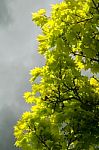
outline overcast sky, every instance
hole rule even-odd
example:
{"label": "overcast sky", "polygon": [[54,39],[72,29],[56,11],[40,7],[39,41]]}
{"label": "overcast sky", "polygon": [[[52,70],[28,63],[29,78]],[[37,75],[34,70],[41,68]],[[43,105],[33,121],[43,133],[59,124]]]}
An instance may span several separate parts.
{"label": "overcast sky", "polygon": [[49,15],[50,9],[50,4],[56,3],[62,1],[60,0],[27,0],[0,0],[0,150],[16,150],[18,149],[13,146],[14,141],[13,138],[13,125],[17,122],[15,121],[19,118],[23,111],[28,110],[28,106],[24,101],[22,97],[23,93],[26,91],[30,90],[30,85],[28,81],[30,77],[29,74],[29,70],[35,67],[35,66],[39,66],[43,65],[44,60],[41,56],[37,54],[37,45],[36,38],[41,29],[37,28],[31,20],[31,14],[41,8],[45,8]]}

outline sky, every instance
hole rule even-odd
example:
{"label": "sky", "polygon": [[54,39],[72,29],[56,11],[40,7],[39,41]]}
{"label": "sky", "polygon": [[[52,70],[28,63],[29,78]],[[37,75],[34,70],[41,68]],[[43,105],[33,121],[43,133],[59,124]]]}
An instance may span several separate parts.
{"label": "sky", "polygon": [[37,66],[41,66],[44,64],[44,60],[42,56],[40,56],[37,52],[37,43],[36,39],[37,35],[41,32],[39,28],[31,21],[31,14],[41,8],[45,8],[47,10],[47,14],[49,14],[51,6],[49,5],[51,4],[60,2],[61,0],[28,0],[0,0],[0,150],[19,150],[14,145],[13,127],[16,123],[16,122],[21,116],[21,115],[24,111],[28,111],[30,106],[24,102],[23,98],[23,94],[25,91],[29,91],[31,88],[29,81],[28,81],[30,77],[29,75],[29,71],[33,68]]}

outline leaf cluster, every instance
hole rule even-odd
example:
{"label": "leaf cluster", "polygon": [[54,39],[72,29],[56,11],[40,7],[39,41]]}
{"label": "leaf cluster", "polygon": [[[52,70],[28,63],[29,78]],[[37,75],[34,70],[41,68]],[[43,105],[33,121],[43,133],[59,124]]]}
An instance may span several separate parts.
{"label": "leaf cluster", "polygon": [[[52,5],[51,17],[46,16],[45,10],[41,9],[36,13],[34,13],[32,18],[38,26],[40,26],[42,30],[42,34],[37,37],[39,44],[38,49],[39,53],[45,57],[46,61],[45,66],[40,68],[36,68],[30,71],[31,77],[30,81],[32,86],[31,92],[27,92],[23,95],[27,103],[31,103],[32,105],[30,112],[25,112],[22,117],[18,122],[14,129],[14,133],[16,138],[16,146],[20,147],[24,150],[69,150],[67,149],[76,150],[92,150],[96,149],[99,145],[99,81],[98,77],[99,69],[99,11],[98,0],[66,0],[58,4]],[[89,70],[94,75],[89,78],[88,76],[82,75],[82,70]],[[40,81],[37,82],[38,77],[40,77]]]}

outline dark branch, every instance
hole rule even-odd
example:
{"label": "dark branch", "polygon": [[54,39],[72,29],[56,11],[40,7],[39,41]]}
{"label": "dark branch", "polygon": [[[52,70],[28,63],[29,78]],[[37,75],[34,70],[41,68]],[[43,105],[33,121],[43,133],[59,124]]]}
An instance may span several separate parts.
{"label": "dark branch", "polygon": [[73,92],[75,96],[71,97],[70,97],[64,100],[70,100],[74,99],[79,101],[79,102],[83,103],[78,93],[78,90],[73,80],[74,87],[69,87],[64,83],[63,83],[65,87],[71,91],[73,91]]}
{"label": "dark branch", "polygon": [[29,126],[28,126],[31,131],[34,132],[35,130],[35,134],[39,141],[49,150],[50,150],[50,149],[44,140],[43,141],[41,134],[39,137],[36,133],[36,128],[34,124],[34,130]]}
{"label": "dark branch", "polygon": [[[84,58],[87,58],[85,57],[87,56],[83,55],[83,51],[82,53],[78,53],[72,52],[72,53],[75,57],[76,55],[81,56]],[[93,58],[89,58],[91,62],[94,61],[99,63],[99,59]]]}
{"label": "dark branch", "polygon": [[76,22],[78,23],[85,22],[90,20],[94,18],[92,17],[93,18],[89,18]]}
{"label": "dark branch", "polygon": [[92,0],[93,4],[94,4],[95,8],[99,14],[99,10],[94,0]]}

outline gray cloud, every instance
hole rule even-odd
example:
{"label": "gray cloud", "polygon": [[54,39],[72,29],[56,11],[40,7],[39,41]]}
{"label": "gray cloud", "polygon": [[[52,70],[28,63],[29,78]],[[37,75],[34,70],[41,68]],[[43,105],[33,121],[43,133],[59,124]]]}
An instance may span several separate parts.
{"label": "gray cloud", "polygon": [[[18,149],[14,147],[13,127],[17,120],[21,115],[24,111],[29,109],[29,105],[27,105],[24,101],[22,97],[24,92],[29,90],[32,88],[31,87],[28,80],[29,80],[30,76],[29,75],[29,70],[35,67],[36,66],[41,66],[44,64],[44,60],[37,52],[37,43],[36,38],[39,33],[40,33],[40,29],[36,27],[37,26],[33,24],[31,20],[31,13],[36,11],[41,8],[46,8],[48,13],[49,13],[50,9],[50,4],[55,3],[60,1],[58,0],[56,2],[53,0],[48,1],[44,0],[43,1],[39,0],[31,0],[27,1],[21,0],[13,0],[15,1],[9,0],[0,0],[0,24],[2,28],[0,28],[0,149],[3,150],[14,150]],[[13,23],[11,23],[11,19],[14,19]],[[7,25],[7,28],[4,27]]]}
{"label": "gray cloud", "polygon": [[3,26],[7,26],[11,21],[12,23],[11,12],[10,5],[8,5],[12,2],[8,0],[0,0],[0,25]]}
{"label": "gray cloud", "polygon": [[16,121],[16,114],[12,109],[11,107],[5,105],[0,112],[0,149],[3,150],[14,150],[18,149],[14,146],[15,139],[14,141],[13,131],[13,127]]}

